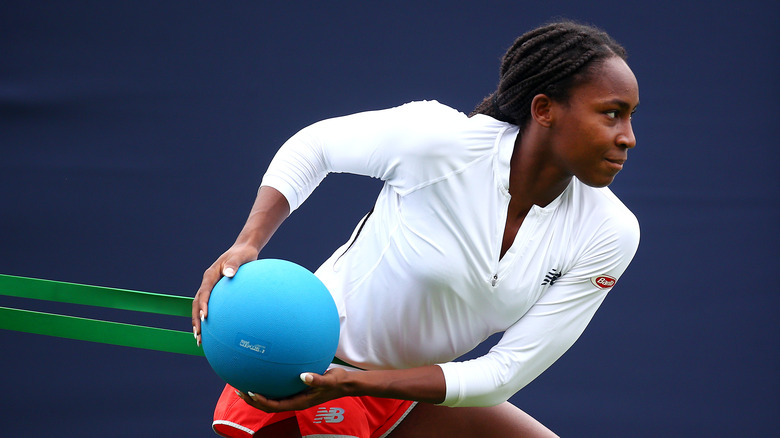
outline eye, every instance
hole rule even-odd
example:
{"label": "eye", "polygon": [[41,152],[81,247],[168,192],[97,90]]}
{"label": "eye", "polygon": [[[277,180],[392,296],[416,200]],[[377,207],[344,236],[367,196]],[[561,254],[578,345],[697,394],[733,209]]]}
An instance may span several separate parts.
{"label": "eye", "polygon": [[604,113],[610,118],[613,119],[617,118],[618,116],[619,111],[617,110],[611,110]]}

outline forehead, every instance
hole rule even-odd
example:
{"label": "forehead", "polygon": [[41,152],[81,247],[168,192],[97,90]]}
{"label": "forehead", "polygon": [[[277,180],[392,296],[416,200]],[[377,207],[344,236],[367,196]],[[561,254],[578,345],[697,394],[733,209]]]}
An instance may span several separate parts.
{"label": "forehead", "polygon": [[639,104],[639,96],[637,79],[625,61],[617,57],[613,57],[602,62],[592,73],[590,79],[576,87],[572,92],[572,98],[576,99],[595,100],[603,101],[618,100],[624,101],[633,107]]}

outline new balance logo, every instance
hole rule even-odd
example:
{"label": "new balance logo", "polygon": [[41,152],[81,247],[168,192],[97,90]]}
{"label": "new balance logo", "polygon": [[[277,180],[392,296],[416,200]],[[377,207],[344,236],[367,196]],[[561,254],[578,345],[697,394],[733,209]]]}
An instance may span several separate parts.
{"label": "new balance logo", "polygon": [[318,410],[314,418],[314,423],[341,423],[344,419],[344,409],[335,407],[336,408],[330,408],[322,407],[318,409]]}
{"label": "new balance logo", "polygon": [[562,275],[563,274],[556,269],[551,269],[550,271],[545,277],[541,285],[553,285]]}

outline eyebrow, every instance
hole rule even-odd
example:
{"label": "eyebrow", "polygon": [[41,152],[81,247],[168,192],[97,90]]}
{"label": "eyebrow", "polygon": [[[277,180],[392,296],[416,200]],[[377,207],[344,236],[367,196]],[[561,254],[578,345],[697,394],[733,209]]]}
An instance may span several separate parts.
{"label": "eyebrow", "polygon": [[[605,102],[606,104],[610,104],[618,106],[623,110],[627,110],[631,109],[631,108],[630,104],[620,99],[613,99]],[[632,111],[636,111],[639,107],[639,103],[637,103],[637,104],[632,110]]]}

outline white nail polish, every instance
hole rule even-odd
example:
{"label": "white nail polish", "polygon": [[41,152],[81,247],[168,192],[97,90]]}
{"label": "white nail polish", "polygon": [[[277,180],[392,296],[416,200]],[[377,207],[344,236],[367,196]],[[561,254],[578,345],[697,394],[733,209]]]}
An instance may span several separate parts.
{"label": "white nail polish", "polygon": [[193,326],[193,335],[196,340],[197,340],[197,333],[196,328],[197,327]]}
{"label": "white nail polish", "polygon": [[204,322],[205,320],[204,313],[201,309],[200,314],[199,312],[201,322]]}
{"label": "white nail polish", "polygon": [[232,277],[235,275],[235,271],[231,268],[226,268],[223,273],[227,277]]}

